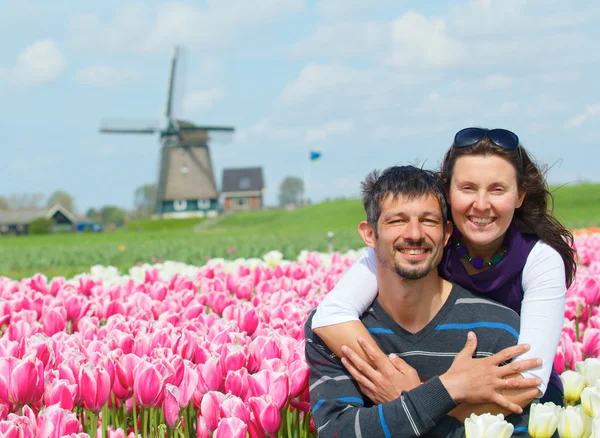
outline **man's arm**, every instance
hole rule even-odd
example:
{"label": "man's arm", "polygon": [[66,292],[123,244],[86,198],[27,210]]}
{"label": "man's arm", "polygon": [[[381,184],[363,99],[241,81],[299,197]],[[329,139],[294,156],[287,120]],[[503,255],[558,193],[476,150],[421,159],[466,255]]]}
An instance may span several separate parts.
{"label": "man's arm", "polygon": [[414,389],[403,393],[396,399],[388,403],[365,407],[365,402],[370,405],[370,401],[361,394],[355,381],[338,359],[312,331],[308,325],[306,332],[306,356],[311,369],[310,378],[310,393],[313,417],[320,437],[354,437],[367,436],[375,438],[402,437],[417,437],[429,432],[440,437],[456,437],[463,436],[464,430],[461,423],[445,415],[456,405],[438,378],[434,378]]}

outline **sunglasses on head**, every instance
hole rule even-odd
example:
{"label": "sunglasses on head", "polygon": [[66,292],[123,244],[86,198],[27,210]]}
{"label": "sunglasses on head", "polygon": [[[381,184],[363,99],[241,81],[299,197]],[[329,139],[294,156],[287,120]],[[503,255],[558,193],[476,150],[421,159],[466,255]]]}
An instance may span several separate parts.
{"label": "sunglasses on head", "polygon": [[519,146],[520,144],[518,136],[514,133],[508,130],[502,129],[490,129],[471,127],[460,130],[455,136],[453,146],[453,147],[458,148],[471,146],[475,144],[485,137],[489,138],[496,146],[504,149],[517,151],[519,162],[521,165],[521,152]]}

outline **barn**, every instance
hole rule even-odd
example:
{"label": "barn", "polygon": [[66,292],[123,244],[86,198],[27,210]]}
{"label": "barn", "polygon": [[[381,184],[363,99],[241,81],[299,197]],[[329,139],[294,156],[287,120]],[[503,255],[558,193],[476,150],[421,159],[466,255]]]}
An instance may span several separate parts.
{"label": "barn", "polygon": [[54,221],[55,229],[68,229],[72,230],[75,224],[76,220],[72,213],[59,204],[49,208],[30,208],[8,209],[0,210],[0,235],[24,235],[28,234],[30,223],[40,218],[51,219]]}

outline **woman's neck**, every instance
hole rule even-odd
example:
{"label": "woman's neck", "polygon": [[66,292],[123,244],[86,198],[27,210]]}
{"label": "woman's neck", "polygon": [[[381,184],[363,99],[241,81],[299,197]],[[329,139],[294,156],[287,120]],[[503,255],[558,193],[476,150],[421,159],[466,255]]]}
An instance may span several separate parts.
{"label": "woman's neck", "polygon": [[485,245],[477,245],[465,240],[461,243],[466,246],[469,256],[473,258],[480,257],[485,261],[489,261],[490,259],[501,251],[504,239],[504,235],[496,240]]}

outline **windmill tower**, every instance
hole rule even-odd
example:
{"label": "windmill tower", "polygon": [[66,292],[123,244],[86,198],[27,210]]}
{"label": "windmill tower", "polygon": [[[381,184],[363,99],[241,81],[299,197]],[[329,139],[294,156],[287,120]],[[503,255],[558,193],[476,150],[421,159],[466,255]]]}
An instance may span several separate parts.
{"label": "windmill tower", "polygon": [[156,214],[160,217],[199,217],[216,214],[218,206],[218,192],[209,150],[209,142],[213,140],[211,132],[230,134],[234,132],[234,128],[219,126],[199,126],[173,117],[173,99],[179,50],[176,46],[171,64],[166,109],[166,126],[162,128],[150,125],[139,128],[104,125],[100,127],[100,133],[125,134],[158,134],[162,145],[161,149],[157,190]]}

